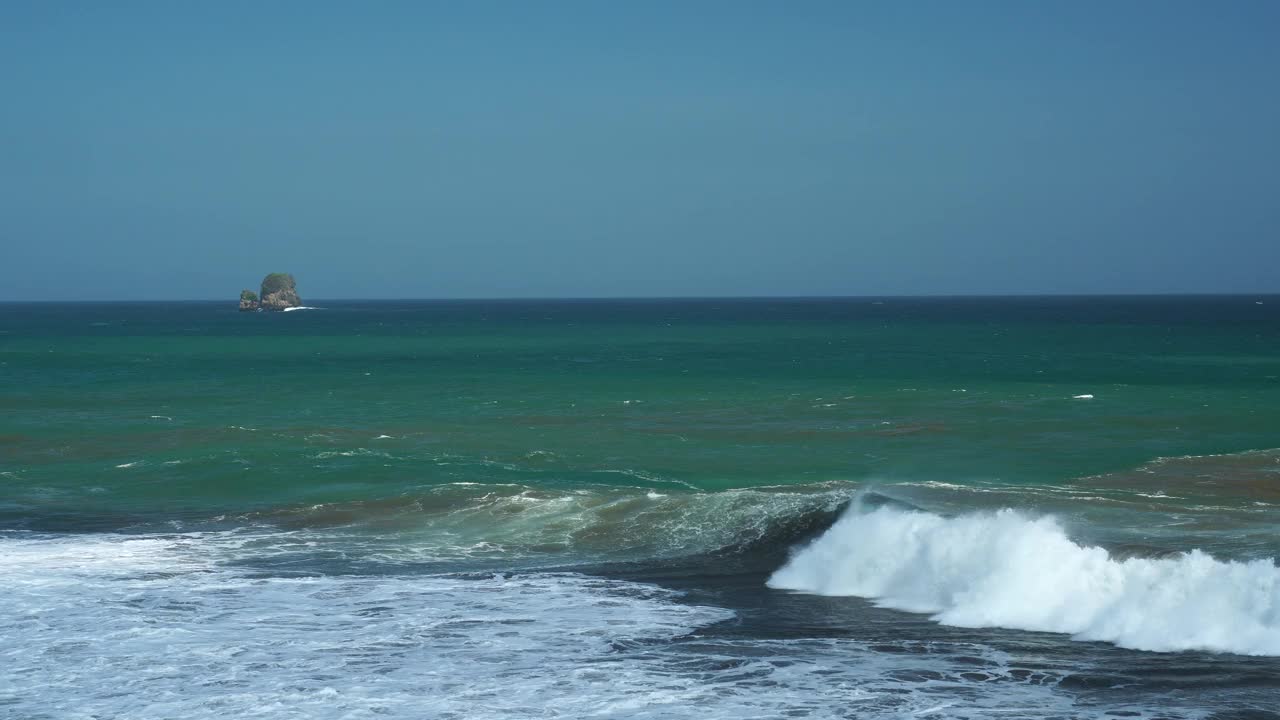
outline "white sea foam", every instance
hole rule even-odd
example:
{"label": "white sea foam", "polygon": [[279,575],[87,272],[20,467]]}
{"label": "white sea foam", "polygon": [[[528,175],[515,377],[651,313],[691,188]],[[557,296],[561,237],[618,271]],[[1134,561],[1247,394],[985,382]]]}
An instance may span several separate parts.
{"label": "white sea foam", "polygon": [[393,456],[386,452],[364,448],[356,448],[351,450],[337,451],[324,451],[312,456],[316,459],[330,459],[338,457],[366,457],[393,458]]}
{"label": "white sea foam", "polygon": [[617,474],[629,477],[646,482],[655,483],[668,483],[680,485],[696,491],[698,488],[693,484],[683,480],[661,476],[649,472],[633,469],[625,468],[623,469],[612,469],[594,470],[593,473],[604,474]]}
{"label": "white sea foam", "polygon": [[306,310],[320,310],[324,308],[305,306],[296,306],[294,307],[288,307],[283,309],[284,312],[288,312]]}
{"label": "white sea foam", "polygon": [[298,716],[345,717],[384,714],[421,717],[438,710],[491,706],[479,716],[514,714],[537,702],[537,692],[555,690],[555,676],[523,688],[509,684],[513,675],[537,680],[539,665],[573,664],[587,656],[607,657],[617,643],[671,639],[732,615],[722,609],[671,602],[675,594],[649,585],[594,579],[572,574],[546,574],[511,577],[402,576],[275,578],[256,577],[215,563],[220,551],[236,550],[237,542],[221,547],[217,536],[137,539],[105,537],[51,541],[7,541],[0,545],[0,572],[7,584],[0,627],[6,639],[6,672],[17,694],[1,700],[17,704],[18,714],[51,712],[58,716],[200,717],[253,715],[273,706]]}
{"label": "white sea foam", "polygon": [[291,535],[213,533],[157,537],[91,536],[28,539],[0,534],[0,576],[7,590],[0,598],[0,706],[14,717],[106,718],[209,720],[228,717],[509,719],[542,716],[547,707],[564,717],[698,718],[780,717],[805,708],[807,717],[844,717],[855,707],[860,717],[1026,718],[1039,715],[1074,716],[1070,697],[1054,691],[1060,669],[1020,670],[1002,653],[974,644],[930,642],[927,655],[908,640],[899,653],[885,653],[842,639],[748,640],[699,638],[700,631],[733,615],[721,608],[679,602],[678,594],[652,585],[563,573],[508,575],[327,575],[276,578],[252,570],[255,555],[310,546]]}
{"label": "white sea foam", "polygon": [[1280,655],[1280,570],[1272,560],[1223,561],[1195,549],[1175,557],[1116,559],[1104,549],[1074,543],[1053,516],[1032,518],[1011,510],[948,517],[883,507],[865,513],[854,507],[813,544],[801,550],[768,580],[770,587],[821,594],[873,597],[880,606],[930,614],[941,623],[964,627],[994,627],[1066,633],[1079,640],[1104,641],[1128,648],[1152,651],[1204,650],[1257,655]]}

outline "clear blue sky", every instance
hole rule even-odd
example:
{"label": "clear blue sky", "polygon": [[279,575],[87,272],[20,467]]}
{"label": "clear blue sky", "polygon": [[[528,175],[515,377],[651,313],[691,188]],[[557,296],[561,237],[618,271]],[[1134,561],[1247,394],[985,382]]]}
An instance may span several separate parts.
{"label": "clear blue sky", "polygon": [[915,294],[1280,291],[1280,2],[645,2],[202,2],[12,2],[0,4],[0,300],[232,298],[270,271],[293,272],[304,298]]}

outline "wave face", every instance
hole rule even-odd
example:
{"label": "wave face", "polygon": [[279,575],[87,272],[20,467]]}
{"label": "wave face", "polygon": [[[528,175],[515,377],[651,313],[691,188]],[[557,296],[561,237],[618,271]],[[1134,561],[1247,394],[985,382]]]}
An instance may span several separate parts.
{"label": "wave face", "polygon": [[1076,640],[1109,642],[1125,648],[1160,652],[1200,650],[1280,657],[1280,570],[1272,560],[1220,561],[1196,549],[1173,557],[1116,559],[1106,549],[1074,543],[1053,516],[1031,517],[1009,509],[950,518],[885,506],[866,512],[854,506],[822,536],[796,554],[767,581],[770,587],[824,595],[872,597],[882,607],[932,614],[937,622],[960,627],[995,627],[1071,634]]}
{"label": "wave face", "polygon": [[497,562],[504,567],[529,567],[547,564],[664,561],[712,556],[738,559],[766,573],[785,560],[787,548],[816,537],[838,519],[856,489],[846,485],[814,485],[772,490],[733,490],[710,493],[659,493],[641,488],[594,486],[569,490],[543,489],[522,485],[457,484],[424,489],[416,494],[376,501],[357,501],[280,509],[228,519],[233,526],[266,526],[307,533],[312,537],[342,537],[344,542],[359,543],[369,555],[382,561],[452,563],[475,569],[477,563]]}

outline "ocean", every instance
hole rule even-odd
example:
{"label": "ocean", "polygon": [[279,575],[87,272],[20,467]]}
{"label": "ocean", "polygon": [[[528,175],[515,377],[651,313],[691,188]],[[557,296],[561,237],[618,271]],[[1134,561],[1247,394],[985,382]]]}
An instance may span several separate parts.
{"label": "ocean", "polygon": [[313,301],[305,312],[239,314],[234,303],[0,303],[0,718],[343,718],[1280,718],[1280,296],[1231,297],[872,298],[521,301]]}

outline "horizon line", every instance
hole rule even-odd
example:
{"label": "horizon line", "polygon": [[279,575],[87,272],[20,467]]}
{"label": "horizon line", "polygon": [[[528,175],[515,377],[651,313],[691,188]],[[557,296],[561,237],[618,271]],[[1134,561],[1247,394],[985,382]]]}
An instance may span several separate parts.
{"label": "horizon line", "polygon": [[[428,297],[318,297],[310,302],[530,302],[641,301],[794,300],[971,299],[1099,298],[1244,297],[1267,297],[1280,296],[1279,290],[1251,292],[1126,292],[1104,293],[961,293],[905,294],[811,295],[699,295],[571,296],[496,296]],[[96,304],[125,303],[220,303],[235,304],[239,299],[211,298],[168,298],[161,299],[0,299],[0,304],[59,304],[89,303]]]}

